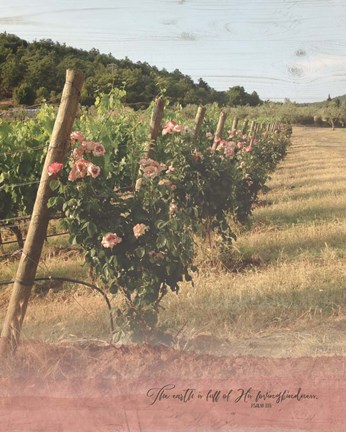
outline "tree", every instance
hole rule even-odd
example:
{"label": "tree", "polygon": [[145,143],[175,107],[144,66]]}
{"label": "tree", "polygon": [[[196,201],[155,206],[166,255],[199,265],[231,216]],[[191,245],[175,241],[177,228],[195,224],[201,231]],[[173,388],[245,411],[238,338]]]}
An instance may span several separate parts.
{"label": "tree", "polygon": [[240,86],[235,86],[230,88],[227,92],[228,102],[229,105],[234,106],[241,106],[245,105],[254,106],[260,105],[262,102],[258,95],[256,91],[255,91],[250,94],[245,91],[244,87]]}
{"label": "tree", "polygon": [[249,95],[248,99],[250,107],[251,106],[257,106],[261,104],[262,102],[259,96],[256,91],[254,91]]}
{"label": "tree", "polygon": [[331,126],[333,131],[338,124],[344,125],[346,121],[346,115],[345,108],[341,107],[341,103],[339,100],[340,104],[339,105],[333,101],[329,103],[324,104],[326,105],[321,109],[321,116],[323,120],[328,122]]}
{"label": "tree", "polygon": [[246,94],[244,87],[240,86],[235,86],[230,88],[227,92],[228,100],[228,104],[232,106],[246,105],[247,101]]}
{"label": "tree", "polygon": [[6,90],[10,90],[17,86],[23,80],[25,72],[25,65],[13,54],[9,54],[6,59],[5,64],[4,62],[1,66],[0,72],[1,76],[1,85],[2,89]]}
{"label": "tree", "polygon": [[22,83],[21,85],[14,90],[13,96],[16,103],[20,104],[31,105],[34,103],[36,97],[36,93],[34,89],[28,84],[26,83]]}

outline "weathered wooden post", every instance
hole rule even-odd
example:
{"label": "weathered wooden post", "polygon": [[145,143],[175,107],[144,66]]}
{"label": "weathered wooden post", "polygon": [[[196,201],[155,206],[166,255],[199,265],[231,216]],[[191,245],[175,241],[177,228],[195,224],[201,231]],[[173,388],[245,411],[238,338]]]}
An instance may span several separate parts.
{"label": "weathered wooden post", "polygon": [[249,135],[252,137],[253,137],[255,131],[256,123],[255,121],[252,121],[250,127]]}
{"label": "weathered wooden post", "polygon": [[48,166],[54,162],[63,163],[77,109],[84,77],[82,73],[72,70],[67,70],[66,79],[58,112],[47,153],[27,235],[15,278],[12,293],[3,326],[0,341],[0,356],[15,350],[18,345],[22,326],[30,296],[48,227],[49,217],[49,211],[47,207],[48,200],[52,193],[50,186],[50,178],[48,174]]}
{"label": "weathered wooden post", "polygon": [[225,113],[222,111],[219,116],[217,128],[215,134],[214,142],[212,148],[214,150],[216,150],[217,144],[216,138],[221,138],[223,133],[224,128],[227,116],[226,113]]}
{"label": "weathered wooden post", "polygon": [[193,138],[192,140],[193,144],[196,144],[197,138],[203,122],[205,115],[206,111],[206,107],[202,106],[199,106],[197,112],[195,119],[195,123],[194,127]]}
{"label": "weathered wooden post", "polygon": [[[155,144],[161,128],[161,122],[163,117],[164,107],[164,101],[162,98],[158,98],[155,102],[151,117],[150,124],[149,140],[146,144],[143,157],[146,158],[154,158],[155,150]],[[141,173],[139,170],[138,176],[135,187],[136,191],[140,189],[142,182]]]}
{"label": "weathered wooden post", "polygon": [[235,116],[233,120],[232,127],[232,132],[235,132],[237,130],[238,126],[238,124],[239,120],[237,116]]}
{"label": "weathered wooden post", "polygon": [[245,120],[242,127],[242,133],[244,134],[246,133],[249,121],[250,120],[246,119]]}
{"label": "weathered wooden post", "polygon": [[146,147],[145,152],[145,157],[151,158],[154,157],[155,149],[155,144],[161,128],[161,123],[163,115],[164,109],[164,101],[162,98],[158,98],[155,102],[151,117],[150,125],[149,140]]}
{"label": "weathered wooden post", "polygon": [[255,138],[258,137],[261,131],[261,124],[257,123],[256,122],[255,131]]}

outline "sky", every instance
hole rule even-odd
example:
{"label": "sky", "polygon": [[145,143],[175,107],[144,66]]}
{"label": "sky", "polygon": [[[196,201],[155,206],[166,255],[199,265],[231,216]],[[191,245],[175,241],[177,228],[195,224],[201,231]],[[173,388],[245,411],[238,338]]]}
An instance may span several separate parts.
{"label": "sky", "polygon": [[244,86],[247,92],[256,91],[262,99],[281,100],[288,99],[299,102],[311,102],[346,94],[346,0],[97,0],[30,0],[1,0],[0,5],[0,31],[15,34],[29,41],[45,38],[83,49],[97,48],[101,53],[111,53],[118,59],[127,57],[135,62],[142,61],[170,71],[177,69],[197,80],[201,77],[217,90],[225,90],[236,85]]}

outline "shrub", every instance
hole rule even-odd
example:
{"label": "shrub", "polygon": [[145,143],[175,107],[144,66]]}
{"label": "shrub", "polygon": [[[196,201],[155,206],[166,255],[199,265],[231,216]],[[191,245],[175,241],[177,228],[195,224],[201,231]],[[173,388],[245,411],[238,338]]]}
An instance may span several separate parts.
{"label": "shrub", "polygon": [[28,84],[26,83],[22,83],[14,90],[13,97],[16,102],[16,103],[26,105],[31,105],[35,102],[36,94],[35,90]]}

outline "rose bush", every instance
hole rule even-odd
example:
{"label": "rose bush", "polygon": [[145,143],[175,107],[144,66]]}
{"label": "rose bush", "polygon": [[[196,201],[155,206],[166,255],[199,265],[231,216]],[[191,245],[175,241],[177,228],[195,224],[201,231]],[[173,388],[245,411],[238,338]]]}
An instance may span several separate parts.
{"label": "rose bush", "polygon": [[[59,193],[49,200],[49,206],[62,210],[65,216],[64,224],[69,231],[71,243],[80,245],[84,252],[86,263],[92,266],[98,279],[114,293],[121,293],[125,300],[122,306],[116,311],[118,330],[142,338],[152,331],[156,323],[159,303],[168,290],[178,292],[180,281],[191,280],[190,273],[193,269],[194,245],[190,217],[184,210],[177,207],[174,200],[174,188],[166,186],[167,172],[171,173],[174,169],[152,159],[140,157],[143,152],[144,143],[138,144],[133,153],[128,152],[125,157],[119,147],[119,139],[95,142],[89,131],[94,129],[96,123],[104,121],[102,99],[99,108],[93,116],[93,121],[88,116],[86,122],[83,116],[77,124],[82,133],[71,133],[71,150],[68,160],[56,179],[51,182],[51,188]],[[138,173],[139,167],[142,175],[141,189],[135,191],[134,184]],[[134,154],[138,157],[134,171],[132,159]],[[135,143],[129,140],[128,149],[133,149]],[[127,125],[129,131],[134,125]],[[127,132],[124,126],[122,133]]]}

